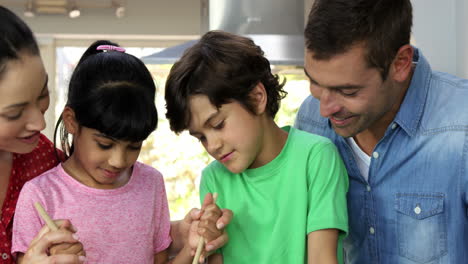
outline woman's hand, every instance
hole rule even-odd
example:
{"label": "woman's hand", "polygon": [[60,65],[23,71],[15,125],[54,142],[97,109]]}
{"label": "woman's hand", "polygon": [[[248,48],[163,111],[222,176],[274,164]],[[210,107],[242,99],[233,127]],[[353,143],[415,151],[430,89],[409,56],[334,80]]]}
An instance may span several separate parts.
{"label": "woman's hand", "polygon": [[26,264],[80,264],[85,262],[85,253],[81,244],[74,233],[77,232],[68,220],[56,220],[55,222],[59,228],[57,231],[52,231],[46,226],[43,227],[32,241],[28,249],[25,254],[19,254],[18,257],[17,263]]}

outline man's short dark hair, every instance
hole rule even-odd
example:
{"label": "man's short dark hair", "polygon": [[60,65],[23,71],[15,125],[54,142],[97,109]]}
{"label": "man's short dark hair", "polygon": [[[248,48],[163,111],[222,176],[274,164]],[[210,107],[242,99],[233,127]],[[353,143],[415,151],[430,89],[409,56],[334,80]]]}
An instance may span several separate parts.
{"label": "man's short dark hair", "polygon": [[410,0],[315,0],[309,15],[305,31],[306,47],[308,51],[312,52],[315,59],[326,60],[332,57],[347,52],[354,44],[363,43],[367,49],[366,59],[369,66],[377,68],[381,72],[382,78],[386,79],[390,65],[400,47],[410,42],[412,22],[412,8]]}

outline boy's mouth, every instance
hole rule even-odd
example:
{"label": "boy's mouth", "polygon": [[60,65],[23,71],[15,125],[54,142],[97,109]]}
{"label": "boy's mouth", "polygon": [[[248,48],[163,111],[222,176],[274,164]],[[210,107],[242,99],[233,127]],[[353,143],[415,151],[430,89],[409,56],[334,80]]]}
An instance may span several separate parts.
{"label": "boy's mouth", "polygon": [[222,162],[225,162],[231,159],[232,155],[234,151],[231,151],[231,152],[220,157],[222,158],[218,159]]}

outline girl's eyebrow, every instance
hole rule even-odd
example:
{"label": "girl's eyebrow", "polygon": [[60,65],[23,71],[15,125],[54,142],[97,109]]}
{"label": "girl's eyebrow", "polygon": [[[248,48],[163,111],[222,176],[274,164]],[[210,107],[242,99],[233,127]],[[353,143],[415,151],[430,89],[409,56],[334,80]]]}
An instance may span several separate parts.
{"label": "girl's eyebrow", "polygon": [[94,133],[93,135],[98,137],[107,139],[111,140],[115,142],[118,140],[114,138],[106,135],[102,133]]}
{"label": "girl's eyebrow", "polygon": [[[29,104],[27,103],[29,102],[20,102],[22,103],[18,103],[10,105],[6,107],[5,106],[3,110],[8,110],[13,108],[17,108],[24,107]],[[46,79],[42,89],[41,90],[41,95],[46,88],[47,90],[48,79],[48,75],[46,75]]]}

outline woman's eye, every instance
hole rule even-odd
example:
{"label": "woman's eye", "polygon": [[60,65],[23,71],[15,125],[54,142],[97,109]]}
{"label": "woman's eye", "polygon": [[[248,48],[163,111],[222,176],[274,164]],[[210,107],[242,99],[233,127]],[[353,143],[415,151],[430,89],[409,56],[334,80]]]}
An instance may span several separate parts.
{"label": "woman's eye", "polygon": [[47,99],[45,98],[49,97],[49,91],[48,90],[42,94],[38,97],[38,100]]}
{"label": "woman's eye", "polygon": [[11,121],[18,120],[22,115],[22,111],[14,115],[4,115],[7,120]]}

